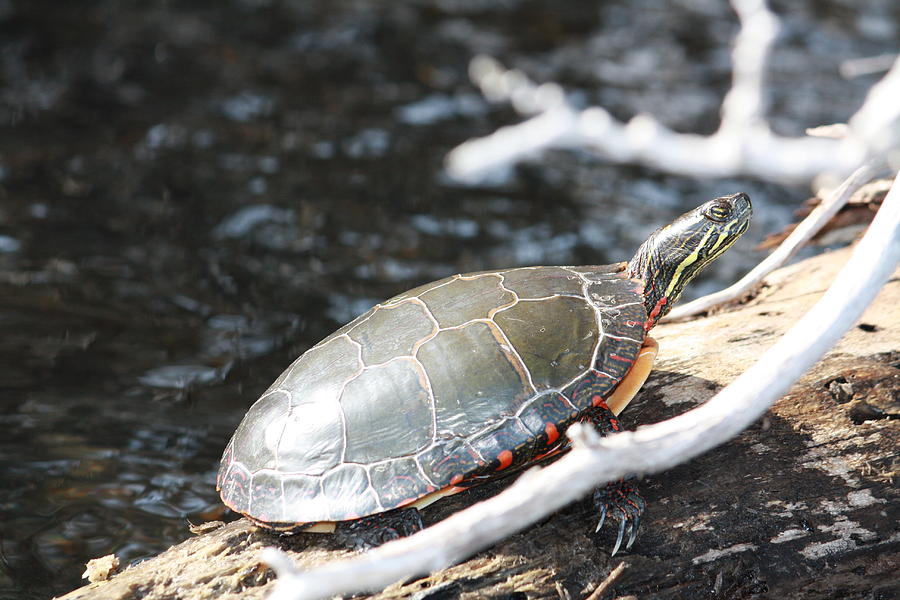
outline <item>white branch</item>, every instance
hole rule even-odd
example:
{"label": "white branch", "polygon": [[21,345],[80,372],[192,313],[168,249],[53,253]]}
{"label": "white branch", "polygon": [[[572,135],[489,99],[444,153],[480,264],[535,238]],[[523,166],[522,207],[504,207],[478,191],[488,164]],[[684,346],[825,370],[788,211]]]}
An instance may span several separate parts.
{"label": "white branch", "polygon": [[778,32],[779,26],[777,19],[768,9],[764,0],[732,0],[732,4],[740,19],[742,26],[736,38],[734,50],[732,54],[733,74],[733,83],[723,102],[720,132],[741,131],[756,128],[768,130],[768,126],[764,118],[765,101],[763,89],[765,66]]}
{"label": "white branch", "polygon": [[[537,152],[550,148],[591,148],[610,161],[618,163],[638,163],[685,176],[718,177],[749,175],[788,183],[805,182],[824,172],[846,174],[858,167],[867,158],[868,148],[853,136],[839,140],[807,137],[789,138],[778,136],[763,128],[721,130],[711,136],[675,133],[647,115],[638,115],[626,124],[618,122],[603,108],[593,107],[579,112],[566,103],[544,111],[519,124],[502,128],[487,136],[466,141],[448,154],[446,168],[450,175],[463,181],[474,182],[481,180],[494,170],[507,167],[517,161],[535,156]],[[899,84],[893,92],[900,96]]]}
{"label": "white branch", "polygon": [[899,174],[869,229],[826,293],[760,360],[704,405],[661,423],[601,438],[590,426],[575,424],[568,429],[574,448],[553,465],[524,473],[511,487],[495,497],[466,509],[408,538],[395,541],[361,555],[300,573],[276,549],[267,549],[263,558],[277,570],[278,580],[270,598],[277,600],[299,600],[376,590],[407,577],[426,573],[453,564],[542,518],[583,495],[596,486],[631,473],[648,473],[666,469],[700,454],[732,438],[757,419],[858,320],[900,261],[900,178]]}
{"label": "white branch", "polygon": [[637,115],[626,124],[615,120],[604,108],[594,107],[579,111],[569,103],[557,85],[535,86],[521,71],[503,69],[495,60],[482,56],[472,61],[471,76],[491,101],[509,100],[522,115],[535,115],[524,122],[499,129],[486,137],[467,140],[448,154],[446,168],[449,175],[465,182],[477,182],[491,173],[550,148],[591,148],[611,162],[642,164],[680,175],[702,177],[754,176],[787,183],[806,182],[826,172],[845,177],[872,156],[889,152],[900,143],[900,60],[872,90],[863,106],[850,120],[847,135],[837,140],[807,136],[791,138],[774,135],[764,120],[764,97],[762,86],[765,63],[778,30],[777,20],[762,0],[732,0],[742,25],[733,54],[733,85],[723,100],[721,128],[711,136],[675,133],[648,115]]}

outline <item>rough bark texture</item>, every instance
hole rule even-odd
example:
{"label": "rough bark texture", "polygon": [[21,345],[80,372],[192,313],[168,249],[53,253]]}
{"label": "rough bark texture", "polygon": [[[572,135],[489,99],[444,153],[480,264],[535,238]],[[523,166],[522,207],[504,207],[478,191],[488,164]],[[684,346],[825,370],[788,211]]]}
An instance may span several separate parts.
{"label": "rough bark texture", "polygon": [[[763,419],[735,439],[689,463],[646,479],[641,486],[649,507],[641,534],[630,552],[610,558],[611,532],[592,536],[596,519],[589,501],[581,501],[457,566],[383,591],[377,598],[582,598],[590,594],[620,562],[626,563],[623,574],[599,597],[606,599],[634,596],[643,600],[727,598],[819,599],[828,598],[886,600],[900,597],[900,495],[896,486],[900,412],[900,270],[860,321]],[[819,298],[849,254],[843,250],[814,258],[776,272],[752,300],[735,309],[692,322],[660,325],[653,333],[662,346],[658,367],[633,405],[624,414],[626,423],[654,423],[693,407],[732,380]],[[240,520],[189,540],[110,579],[73,591],[64,598],[263,598],[274,575],[257,561],[261,547],[273,544],[292,551],[298,563],[312,565],[346,553],[330,536],[303,534],[288,538],[273,537]],[[426,524],[500,490],[499,483],[450,498],[425,511]]]}

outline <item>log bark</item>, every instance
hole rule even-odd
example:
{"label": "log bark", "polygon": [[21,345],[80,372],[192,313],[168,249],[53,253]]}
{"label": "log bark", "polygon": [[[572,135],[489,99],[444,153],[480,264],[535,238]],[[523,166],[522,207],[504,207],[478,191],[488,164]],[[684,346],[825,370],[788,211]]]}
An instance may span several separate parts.
{"label": "log bark", "polygon": [[[896,484],[900,420],[900,274],[898,270],[860,321],[762,420],[730,442],[686,464],[647,479],[641,485],[649,506],[641,533],[630,552],[609,558],[612,530],[592,534],[596,521],[589,500],[581,501],[463,563],[419,579],[394,586],[372,597],[429,599],[460,598],[639,598],[646,600],[729,598],[770,598],[808,600],[823,598],[900,598],[900,496]],[[662,345],[657,369],[622,418],[627,423],[656,423],[704,401],[744,370],[819,298],[849,254],[846,249],[816,257],[774,272],[752,299],[711,316],[689,322],[659,325],[652,333]],[[349,553],[330,536],[306,533],[284,539],[260,531],[242,519],[196,536],[105,581],[88,585],[63,596],[69,600],[93,598],[262,598],[271,586],[272,572],[259,562],[259,551],[268,544],[289,551],[299,564],[312,565]],[[506,483],[498,482],[446,499],[424,511],[427,524],[499,491]],[[621,562],[625,569],[599,596],[591,594]]]}

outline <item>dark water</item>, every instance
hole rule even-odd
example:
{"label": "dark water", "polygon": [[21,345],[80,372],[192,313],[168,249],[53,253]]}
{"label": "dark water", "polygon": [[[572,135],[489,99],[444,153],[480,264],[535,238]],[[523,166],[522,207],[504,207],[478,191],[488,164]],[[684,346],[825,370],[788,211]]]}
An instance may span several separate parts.
{"label": "dark water", "polygon": [[[442,0],[415,2],[241,0],[196,2],[1,0],[0,5],[0,484],[0,597],[44,598],[76,587],[86,560],[113,552],[125,563],[150,556],[188,536],[187,523],[226,517],[213,487],[220,452],[248,405],[297,354],[381,298],[450,273],[516,265],[603,263],[626,259],[647,233],[678,213],[712,196],[743,190],[753,195],[758,217],[749,236],[695,290],[707,291],[735,278],[756,260],[752,242],[784,222],[804,192],[757,181],[691,181],[632,167],[610,167],[582,153],[552,153],[540,164],[523,165],[499,184],[473,188],[452,184],[440,173],[443,156],[455,144],[515,119],[506,107],[488,105],[467,81],[467,61],[483,51],[524,69],[538,80],[558,80],[583,103],[603,103],[622,119],[646,110],[679,130],[712,131],[729,78],[727,45],[736,23],[728,7],[715,1],[662,10],[658,2],[586,2]],[[874,76],[845,81],[836,72],[841,60],[896,51],[900,8],[890,1],[872,2],[858,15],[852,2],[809,2],[779,3],[787,20],[773,73],[775,125],[781,133],[796,134],[808,126],[842,120],[857,107]]]}

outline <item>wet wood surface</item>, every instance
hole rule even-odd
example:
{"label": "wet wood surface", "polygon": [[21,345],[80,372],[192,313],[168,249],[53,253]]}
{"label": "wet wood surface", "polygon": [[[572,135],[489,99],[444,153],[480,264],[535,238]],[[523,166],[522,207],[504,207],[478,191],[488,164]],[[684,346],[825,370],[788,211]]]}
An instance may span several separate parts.
{"label": "wet wood surface", "polygon": [[[649,506],[638,538],[631,550],[611,558],[612,527],[593,535],[596,518],[589,500],[577,502],[536,525],[451,568],[392,587],[373,597],[430,600],[457,598],[637,598],[645,600],[728,598],[818,599],[827,598],[886,600],[900,597],[900,494],[896,484],[900,430],[900,270],[855,327],[758,422],[731,441],[686,464],[647,478],[640,484]],[[692,322],[659,325],[653,332],[662,347],[657,368],[623,418],[629,427],[656,422],[680,413],[709,398],[755,360],[819,298],[849,254],[846,250],[819,256],[774,273],[751,301]],[[329,536],[308,533],[281,539],[240,520],[200,534],[106,581],[88,585],[64,596],[67,600],[105,598],[263,598],[275,575],[258,561],[261,548],[272,544],[289,551],[300,564],[313,565],[350,553]],[[427,524],[502,489],[502,481],[445,500],[424,511]],[[590,594],[623,562],[622,573],[598,596]]]}

